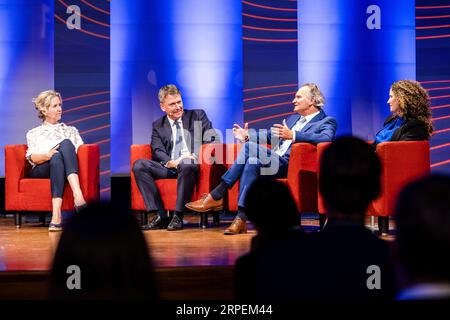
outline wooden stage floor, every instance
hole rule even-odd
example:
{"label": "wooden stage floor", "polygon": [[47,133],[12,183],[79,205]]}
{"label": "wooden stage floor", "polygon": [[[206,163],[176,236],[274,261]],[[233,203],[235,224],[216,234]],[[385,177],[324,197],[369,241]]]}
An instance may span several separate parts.
{"label": "wooden stage floor", "polygon": [[[223,235],[223,231],[232,220],[233,216],[221,216],[221,227],[202,229],[198,228],[199,216],[185,216],[187,224],[184,230],[175,232],[169,232],[165,230],[143,232],[148,242],[150,252],[156,267],[156,273],[161,300],[228,300],[233,298],[233,266],[238,258],[249,251],[251,239],[256,233],[251,227],[247,234],[228,236]],[[51,268],[52,258],[57,246],[61,233],[49,233],[47,227],[37,222],[36,217],[30,222],[24,223],[22,228],[16,230],[13,217],[6,217],[4,215],[0,217],[0,299],[46,299],[49,269]],[[302,216],[302,226],[308,232],[316,232],[319,228],[318,219],[310,216]],[[392,240],[394,236],[390,236],[387,240]],[[368,218],[367,225],[371,222]]]}
{"label": "wooden stage floor", "polygon": [[[183,231],[169,232],[165,230],[143,231],[156,267],[203,266],[229,266],[234,264],[238,257],[248,252],[251,239],[257,232],[251,229],[247,234],[229,236],[223,235],[223,231],[230,222],[229,218],[225,221],[221,221],[221,227],[202,229],[198,227],[199,216],[188,216],[184,218],[187,223]],[[57,246],[61,233],[57,232],[48,232],[47,227],[37,222],[27,222],[23,224],[22,228],[16,229],[12,216],[7,218],[0,218],[0,271],[42,271],[51,269],[52,258]]]}
{"label": "wooden stage floor", "polygon": [[[155,271],[160,298],[164,300],[228,300],[233,298],[233,266],[238,258],[249,251],[251,239],[257,232],[251,229],[247,234],[231,236],[223,236],[223,230],[232,222],[232,217],[224,217],[220,227],[199,229],[199,216],[185,216],[187,224],[184,230],[175,232],[169,232],[165,230],[149,231],[143,232],[149,245],[150,252],[156,267]],[[6,219],[3,215],[0,219],[0,300],[21,300],[36,299],[40,300],[48,298],[48,277],[52,262],[53,255],[57,247],[61,233],[53,232],[48,232],[47,227],[37,222],[36,218],[26,218],[33,221],[24,223],[21,229],[15,229],[13,216]]]}
{"label": "wooden stage floor", "polygon": [[[249,251],[251,239],[256,233],[251,226],[247,234],[228,236],[223,235],[223,230],[231,223],[233,216],[221,216],[221,226],[202,229],[198,228],[199,216],[185,216],[186,224],[183,231],[169,232],[165,230],[145,231],[144,234],[149,245],[149,249],[156,267],[232,266],[239,257]],[[31,222],[25,222],[21,228],[17,229],[14,225],[14,218],[2,216],[0,220],[0,271],[42,271],[51,269],[52,258],[60,237],[60,232],[48,232],[47,227],[28,218]],[[302,218],[302,226],[308,231],[314,232],[318,230],[318,220],[307,216]]]}

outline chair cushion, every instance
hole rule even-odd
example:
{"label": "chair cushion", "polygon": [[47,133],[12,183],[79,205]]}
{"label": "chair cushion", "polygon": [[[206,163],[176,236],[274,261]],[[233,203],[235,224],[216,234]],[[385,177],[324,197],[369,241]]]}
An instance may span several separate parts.
{"label": "chair cushion", "polygon": [[36,196],[41,196],[43,191],[44,192],[50,194],[50,179],[37,179],[24,178],[26,179],[21,179],[19,183],[19,192],[31,193],[35,193]]}
{"label": "chair cushion", "polygon": [[[36,179],[26,178],[19,181],[19,191],[21,202],[20,207],[20,211],[52,211],[51,203],[51,192],[50,179]],[[66,183],[64,192],[63,197],[63,210],[74,210],[73,195],[70,186]]]}

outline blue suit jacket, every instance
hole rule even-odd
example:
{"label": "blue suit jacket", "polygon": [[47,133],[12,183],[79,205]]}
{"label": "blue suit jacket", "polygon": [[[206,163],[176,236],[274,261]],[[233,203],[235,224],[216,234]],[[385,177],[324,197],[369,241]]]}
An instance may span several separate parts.
{"label": "blue suit jacket", "polygon": [[[289,159],[290,154],[291,150],[292,144],[300,142],[306,142],[310,143],[315,144],[322,142],[330,142],[334,140],[337,128],[337,122],[335,118],[326,115],[322,109],[319,114],[309,121],[300,131],[296,131],[295,139],[291,145],[283,156],[284,158]],[[294,125],[301,117],[298,113],[289,117],[286,122],[287,125],[291,130]],[[269,132],[268,137],[269,144],[271,140],[271,135]]]}

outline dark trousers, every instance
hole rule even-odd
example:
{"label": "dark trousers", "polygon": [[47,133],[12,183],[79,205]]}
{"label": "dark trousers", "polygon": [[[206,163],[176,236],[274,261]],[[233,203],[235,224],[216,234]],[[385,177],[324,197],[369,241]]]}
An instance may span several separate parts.
{"label": "dark trousers", "polygon": [[59,143],[58,152],[52,156],[51,160],[36,166],[32,170],[30,174],[31,178],[50,178],[52,198],[62,198],[63,196],[66,178],[69,175],[73,173],[78,173],[78,165],[77,156],[74,145],[69,139],[66,139]]}
{"label": "dark trousers", "polygon": [[185,204],[190,201],[193,193],[195,184],[197,180],[199,170],[199,166],[190,159],[184,159],[184,162],[181,162],[176,169],[168,169],[156,161],[144,159],[138,159],[133,165],[133,170],[138,187],[142,195],[148,211],[156,211],[160,212],[164,210],[163,204],[155,183],[155,180],[160,179],[173,179],[177,178],[177,197],[175,210],[180,213],[185,212]]}

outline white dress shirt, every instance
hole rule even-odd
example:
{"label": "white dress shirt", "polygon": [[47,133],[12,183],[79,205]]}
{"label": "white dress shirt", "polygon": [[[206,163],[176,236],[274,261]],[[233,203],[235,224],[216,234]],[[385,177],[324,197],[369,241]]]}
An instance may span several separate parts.
{"label": "white dress shirt", "polygon": [[310,121],[317,115],[321,112],[319,111],[312,114],[305,116],[301,116],[299,120],[297,120],[297,121],[291,129],[292,132],[293,130],[293,139],[291,140],[284,140],[275,148],[274,153],[278,154],[280,157],[284,155],[292,143],[295,142],[296,135],[295,134],[296,131],[301,131],[306,124]]}
{"label": "white dress shirt", "polygon": [[[176,141],[177,128],[175,124],[175,121],[171,119],[168,116],[168,120],[170,124],[172,132],[172,137],[173,147],[171,153],[171,159],[175,161],[174,156]],[[182,118],[181,118],[177,120],[179,124],[183,134],[182,135],[182,142],[181,157],[190,155],[190,153],[185,140],[184,131],[182,120]]]}
{"label": "white dress shirt", "polygon": [[33,154],[46,154],[63,140],[68,139],[72,142],[77,152],[79,146],[83,144],[83,141],[77,129],[72,126],[68,126],[63,123],[51,124],[44,121],[41,125],[30,130],[26,133],[27,145],[26,157],[32,166],[35,166],[30,157]]}

